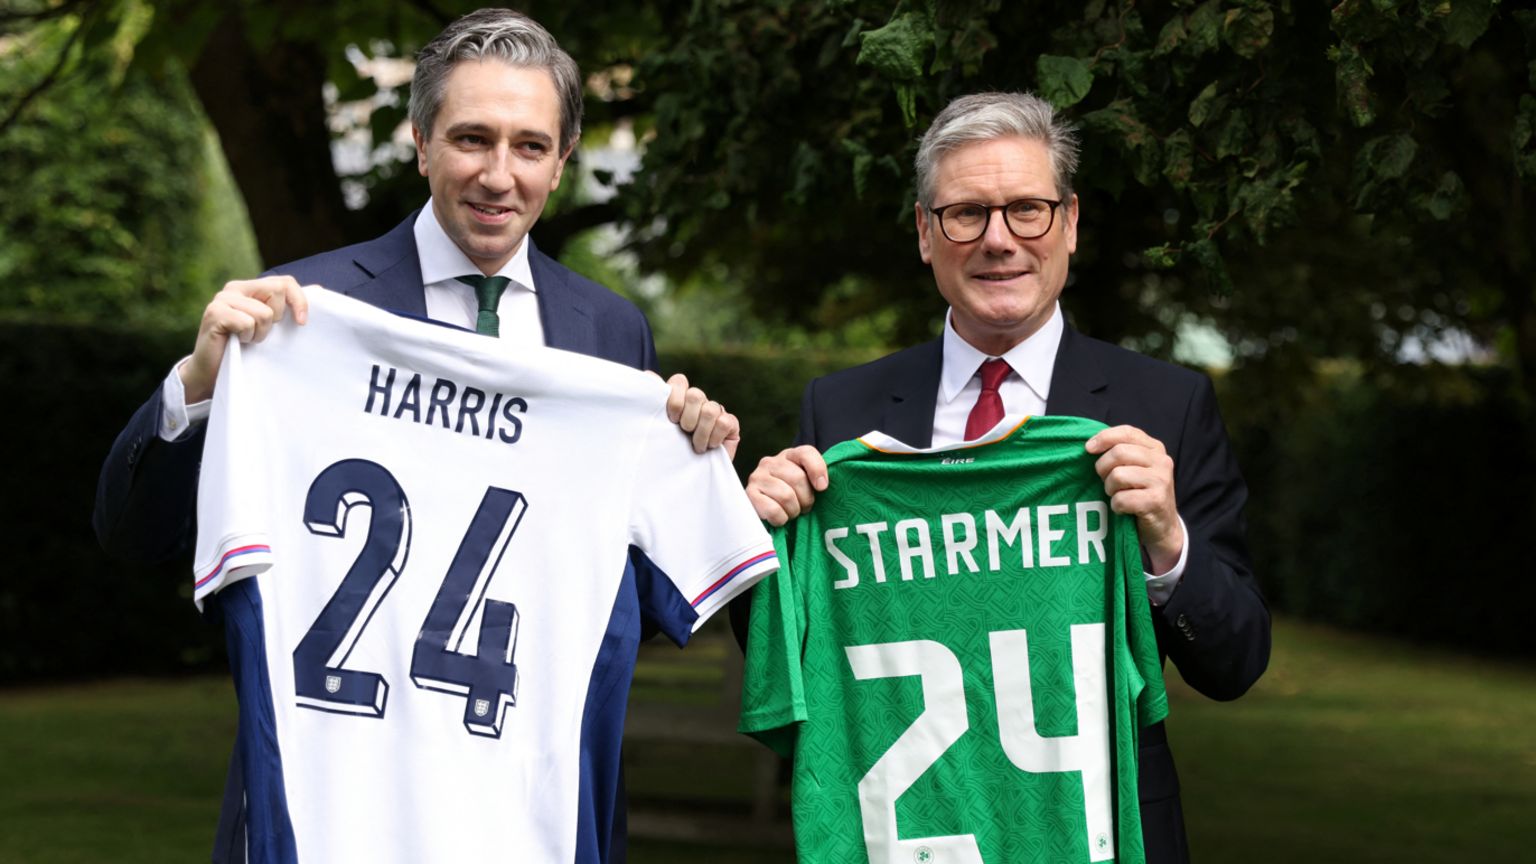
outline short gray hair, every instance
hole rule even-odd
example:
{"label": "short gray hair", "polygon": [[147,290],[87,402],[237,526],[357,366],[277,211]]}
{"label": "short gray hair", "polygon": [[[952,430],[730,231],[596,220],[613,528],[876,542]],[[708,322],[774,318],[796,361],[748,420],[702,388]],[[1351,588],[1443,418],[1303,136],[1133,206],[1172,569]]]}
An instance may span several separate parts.
{"label": "short gray hair", "polygon": [[449,25],[419,52],[412,84],[409,108],[410,121],[426,136],[430,136],[436,116],[443,102],[446,81],[455,64],[464,61],[497,60],[515,67],[542,69],[550,74],[560,101],[560,153],[567,153],[580,136],[583,107],[583,84],[577,65],[545,29],[531,18],[513,10],[491,8],[469,13]]}
{"label": "short gray hair", "polygon": [[1078,165],[1079,143],[1075,126],[1056,115],[1050,103],[1031,93],[986,92],[959,97],[950,102],[935,118],[920,142],[915,161],[918,202],[927,208],[934,204],[934,173],[942,157],[963,145],[1013,136],[1018,136],[1039,141],[1047,146],[1058,195],[1064,201],[1071,200],[1072,179]]}

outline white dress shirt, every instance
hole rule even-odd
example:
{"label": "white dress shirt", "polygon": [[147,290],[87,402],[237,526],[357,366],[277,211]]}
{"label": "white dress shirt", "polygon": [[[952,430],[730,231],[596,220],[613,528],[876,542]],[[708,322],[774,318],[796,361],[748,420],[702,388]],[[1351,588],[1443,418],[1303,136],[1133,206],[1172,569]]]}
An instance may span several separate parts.
{"label": "white dress shirt", "polygon": [[[436,218],[430,200],[420,211],[413,225],[424,289],[427,317],[473,331],[478,314],[478,302],[473,288],[456,277],[466,275],[482,275],[479,269],[447,235]],[[521,242],[510,260],[493,275],[507,277],[510,281],[498,304],[500,338],[521,345],[544,345],[545,341],[529,259],[529,242]],[[187,405],[178,369],[189,358],[184,358],[173,367],[162,388],[162,410],[159,434],[163,440],[172,441],[187,433],[193,427],[206,421],[212,403],[208,400]]]}
{"label": "white dress shirt", "polygon": [[[1045,415],[1056,358],[1064,328],[1059,302],[1048,321],[1036,332],[1000,356],[1012,368],[998,388],[1005,416],[1001,424],[1012,426],[1024,416]],[[979,370],[983,362],[993,358],[966,342],[954,329],[951,310],[946,316],[942,348],[942,367],[934,418],[932,447],[950,446],[964,442],[967,419],[981,392]],[[1160,606],[1167,602],[1185,569],[1188,551],[1188,531],[1185,527],[1186,543],[1175,566],[1163,574],[1144,574],[1151,603]]]}

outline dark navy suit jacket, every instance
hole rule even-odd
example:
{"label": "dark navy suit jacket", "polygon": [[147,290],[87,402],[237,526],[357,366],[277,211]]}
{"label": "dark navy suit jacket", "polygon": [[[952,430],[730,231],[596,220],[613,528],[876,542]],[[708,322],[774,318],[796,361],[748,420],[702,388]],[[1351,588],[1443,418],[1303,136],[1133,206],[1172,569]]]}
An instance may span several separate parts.
{"label": "dark navy suit jacket", "polygon": [[[92,521],[99,541],[109,553],[136,560],[159,561],[189,550],[195,540],[197,483],[204,438],[203,426],[176,442],[165,442],[158,433],[162,411],[161,387],[156,389],[119,435],[102,467]],[[652,335],[644,315],[629,301],[565,268],[530,245],[529,258],[546,345],[653,371],[657,365]],[[392,311],[426,317],[425,297],[413,228],[415,213],[382,237],[277,267],[267,274],[291,275],[302,284],[315,284]],[[232,760],[214,853],[215,862],[244,862],[243,784],[238,751]],[[579,837],[578,847],[598,849],[599,859],[616,863],[623,859],[624,811],[620,800],[614,812],[596,815],[597,825],[612,825],[612,837]],[[638,609],[627,620],[635,622],[632,632],[609,634],[610,638],[638,643],[641,638]],[[618,730],[613,730],[612,751],[604,756],[618,765]]]}
{"label": "dark navy suit jacket", "polygon": [[[1134,424],[1162,442],[1174,460],[1177,504],[1188,530],[1186,569],[1168,604],[1152,610],[1160,654],[1172,659],[1185,681],[1212,699],[1231,700],[1245,692],[1266,669],[1270,651],[1270,616],[1254,579],[1244,539],[1243,511],[1248,492],[1232,453],[1208,377],[1085,336],[1065,327],[1055,363],[1047,414],[1087,417],[1111,425]],[[877,429],[916,447],[930,447],[942,362],[942,342],[934,341],[811,381],[804,394],[798,443],[822,449]],[[1140,796],[1148,864],[1188,861],[1176,771],[1162,723],[1143,732],[1140,742]]]}

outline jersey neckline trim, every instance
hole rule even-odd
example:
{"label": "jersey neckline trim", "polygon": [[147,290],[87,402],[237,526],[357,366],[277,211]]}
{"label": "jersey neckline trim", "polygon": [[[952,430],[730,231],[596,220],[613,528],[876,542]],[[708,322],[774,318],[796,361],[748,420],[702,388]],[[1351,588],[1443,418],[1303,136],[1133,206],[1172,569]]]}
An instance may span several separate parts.
{"label": "jersey neckline trim", "polygon": [[1026,415],[1015,421],[1005,418],[979,439],[946,446],[923,448],[916,448],[888,435],[876,431],[857,438],[858,443],[873,451],[889,454],[914,455],[972,449],[998,443],[1007,439],[1021,429],[1033,419],[1033,415]]}

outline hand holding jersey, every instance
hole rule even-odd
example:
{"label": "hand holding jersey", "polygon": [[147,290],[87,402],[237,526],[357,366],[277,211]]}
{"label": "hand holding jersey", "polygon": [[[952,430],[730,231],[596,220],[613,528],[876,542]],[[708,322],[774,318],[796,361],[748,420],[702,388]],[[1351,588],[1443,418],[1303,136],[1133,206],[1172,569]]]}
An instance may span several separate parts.
{"label": "hand holding jersey", "polygon": [[[1124,425],[1103,430],[1089,438],[1084,447],[1087,453],[1101,457],[1094,463],[1114,512],[1135,516],[1138,533],[1151,561],[1153,575],[1165,574],[1180,561],[1184,545],[1183,527],[1175,505],[1174,464],[1161,443],[1136,427]],[[828,489],[829,479],[826,463],[814,446],[801,445],[761,459],[748,479],[747,492],[760,518],[774,526],[781,526],[813,507],[817,493]]]}
{"label": "hand holding jersey", "polygon": [[307,303],[302,287],[291,276],[273,275],[250,280],[229,281],[204,310],[192,355],[179,364],[177,371],[181,379],[186,403],[199,403],[211,398],[227,341],[232,336],[243,342],[261,342],[274,324],[284,319],[287,309],[292,308],[295,319],[301,325],[307,320]]}

